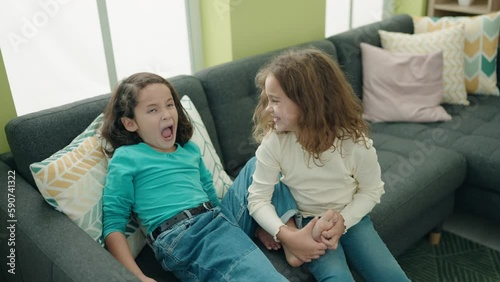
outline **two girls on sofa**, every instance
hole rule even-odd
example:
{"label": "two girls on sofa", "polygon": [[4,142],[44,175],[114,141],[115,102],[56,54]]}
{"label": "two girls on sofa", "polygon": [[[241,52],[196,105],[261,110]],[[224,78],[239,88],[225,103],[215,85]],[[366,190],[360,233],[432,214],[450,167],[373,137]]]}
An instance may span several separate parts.
{"label": "two girls on sofa", "polygon": [[[254,166],[249,162],[220,204],[217,198],[210,173],[205,166],[198,147],[190,139],[193,133],[192,125],[180,103],[179,96],[169,82],[160,76],[148,73],[137,73],[123,80],[117,87],[105,111],[106,120],[103,126],[102,134],[112,147],[108,153],[112,156],[108,165],[108,173],[103,195],[103,234],[107,248],[123,265],[143,281],[154,281],[143,273],[132,256],[124,235],[126,225],[132,212],[136,213],[145,228],[157,259],[165,270],[172,271],[181,281],[245,281],[250,277],[258,281],[286,281],[251,239],[257,225],[246,211],[246,191],[251,182]],[[278,201],[277,210],[289,211],[288,218],[295,214],[295,204],[290,195],[277,194],[278,199],[286,198],[290,201]],[[324,253],[327,246],[318,243],[315,258]],[[313,223],[303,232],[311,235]],[[287,189],[276,189],[287,193]]]}
{"label": "two girls on sofa", "polygon": [[327,55],[317,50],[306,49],[283,54],[275,59],[258,73],[257,82],[262,91],[261,98],[254,115],[256,136],[261,142],[254,159],[250,160],[219,204],[209,173],[205,167],[197,146],[189,140],[192,134],[192,126],[180,103],[179,96],[169,82],[155,74],[137,73],[123,80],[116,88],[105,112],[106,120],[102,133],[112,147],[103,199],[103,220],[105,241],[109,251],[123,264],[143,281],[153,281],[142,273],[131,254],[123,234],[131,212],[136,212],[146,229],[157,259],[165,270],[173,272],[180,280],[242,280],[285,281],[251,239],[257,227],[255,221],[272,236],[260,236],[266,246],[280,247],[268,239],[280,240],[288,260],[293,266],[305,263],[317,280],[342,279],[353,280],[346,259],[366,280],[389,281],[404,281],[408,279],[377,234],[367,214],[379,200],[383,192],[380,170],[371,140],[366,137],[366,126],[361,118],[361,108],[339,68]]}

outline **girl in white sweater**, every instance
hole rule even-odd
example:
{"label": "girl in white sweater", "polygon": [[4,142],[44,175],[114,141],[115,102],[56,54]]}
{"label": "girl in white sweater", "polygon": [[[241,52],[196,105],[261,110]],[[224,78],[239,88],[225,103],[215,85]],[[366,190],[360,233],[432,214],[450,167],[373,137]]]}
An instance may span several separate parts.
{"label": "girl in white sweater", "polygon": [[[283,245],[288,261],[293,265],[300,265],[303,261],[318,281],[354,281],[349,269],[348,263],[367,281],[408,281],[407,277],[376,232],[368,214],[380,200],[384,190],[380,167],[372,140],[367,137],[368,128],[362,117],[362,106],[338,65],[324,51],[309,49],[287,51],[276,57],[257,74],[256,82],[262,93],[254,115],[254,138],[261,143],[256,153],[256,167],[252,184],[249,188],[248,208],[251,215],[261,227]],[[274,185],[280,181],[287,185],[297,204],[300,214],[295,222],[291,220],[285,226],[277,215],[270,200],[274,190]],[[322,226],[306,234],[300,231],[309,221],[326,214],[327,219]],[[316,259],[318,246],[311,243],[314,237],[329,247],[325,254]],[[340,224],[328,224],[328,220],[336,222],[341,216],[346,232]],[[311,246],[307,251],[304,245]],[[340,239],[334,234],[341,234]]]}

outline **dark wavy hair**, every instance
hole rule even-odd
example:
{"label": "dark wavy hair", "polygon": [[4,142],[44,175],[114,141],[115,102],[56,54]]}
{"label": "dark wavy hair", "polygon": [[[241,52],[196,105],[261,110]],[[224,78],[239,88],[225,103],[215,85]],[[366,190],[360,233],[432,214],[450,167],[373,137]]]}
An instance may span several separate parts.
{"label": "dark wavy hair", "polygon": [[260,100],[253,115],[254,125],[253,138],[260,143],[262,139],[270,130],[274,130],[274,125],[270,113],[265,110],[269,102],[265,90],[265,81],[268,75],[272,75],[276,78],[286,95],[299,107],[301,114],[298,122],[299,130],[297,138],[302,147],[315,159],[319,159],[321,153],[331,148],[335,149],[335,140],[345,140],[351,138],[356,142],[365,142],[364,136],[368,134],[368,126],[362,118],[362,105],[360,99],[355,95],[351,86],[337,63],[327,53],[315,48],[310,47],[299,49],[290,49],[279,54],[266,65],[260,69],[256,77],[256,85],[261,91]]}
{"label": "dark wavy hair", "polygon": [[160,76],[152,73],[142,72],[132,75],[120,81],[114,90],[104,112],[105,118],[101,132],[102,135],[109,144],[105,150],[108,156],[112,156],[115,150],[121,146],[137,144],[143,141],[137,132],[128,132],[121,121],[121,117],[134,118],[134,110],[138,103],[139,92],[148,85],[157,83],[166,85],[171,91],[176,109],[178,113],[178,124],[177,129],[176,142],[182,146],[189,141],[193,134],[193,127],[190,119],[180,102],[180,97],[173,87],[167,80]]}

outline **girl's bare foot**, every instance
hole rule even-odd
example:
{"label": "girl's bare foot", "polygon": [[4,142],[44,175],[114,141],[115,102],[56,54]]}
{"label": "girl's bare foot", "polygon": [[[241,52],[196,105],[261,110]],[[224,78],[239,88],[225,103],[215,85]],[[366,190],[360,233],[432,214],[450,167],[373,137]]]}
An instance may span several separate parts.
{"label": "girl's bare foot", "polygon": [[314,226],[312,230],[312,237],[315,241],[320,242],[321,242],[321,236],[322,232],[331,229],[334,225],[337,220],[336,215],[333,210],[330,209],[325,212],[323,216],[321,216]]}
{"label": "girl's bare foot", "polygon": [[[267,232],[262,228],[259,225],[256,230],[255,235],[262,243],[268,250],[278,250],[282,247],[281,243],[275,241],[273,237]],[[283,246],[284,251],[286,259],[289,264],[294,267],[297,267],[305,263],[296,257]]]}
{"label": "girl's bare foot", "polygon": [[287,262],[293,267],[297,267],[302,265],[304,262],[299,259],[290,252],[284,244],[283,247],[283,248]]}
{"label": "girl's bare foot", "polygon": [[255,235],[262,243],[268,250],[278,250],[281,248],[281,244],[280,243],[275,241],[271,235],[262,228],[263,227],[258,226],[256,230]]}

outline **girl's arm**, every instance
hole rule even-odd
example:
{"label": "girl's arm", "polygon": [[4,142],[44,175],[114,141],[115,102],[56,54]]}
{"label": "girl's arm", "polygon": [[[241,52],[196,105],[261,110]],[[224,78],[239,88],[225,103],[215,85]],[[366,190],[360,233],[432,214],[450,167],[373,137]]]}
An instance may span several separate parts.
{"label": "girl's arm", "polygon": [[322,254],[327,247],[324,243],[318,243],[312,237],[312,228],[317,220],[312,220],[307,226],[301,229],[286,226],[278,216],[271,200],[274,190],[274,186],[279,180],[279,176],[280,168],[277,153],[280,152],[279,143],[273,134],[266,136],[256,152],[256,165],[252,183],[249,188],[248,207],[250,214],[262,228],[270,234],[277,240],[281,241],[285,248],[302,261],[309,261],[318,257]]}
{"label": "girl's arm", "polygon": [[139,268],[133,257],[123,232],[125,232],[125,227],[130,216],[131,207],[134,202],[133,169],[137,167],[133,162],[133,159],[126,151],[123,146],[115,152],[108,165],[108,172],[102,198],[103,208],[103,235],[105,238],[105,243],[108,250],[117,260],[144,282],[145,281],[155,281],[145,276]]}
{"label": "girl's arm", "polygon": [[274,206],[271,202],[271,199],[274,192],[274,186],[279,180],[280,167],[272,149],[268,142],[265,139],[262,144],[257,148],[256,155],[255,170],[252,179],[252,183],[248,189],[248,209],[250,214],[263,229],[273,236],[275,240],[280,228],[284,224],[277,214]]}
{"label": "girl's arm", "polygon": [[318,217],[310,221],[304,228],[300,229],[296,228],[295,224],[285,225],[276,214],[274,207],[270,208],[263,206],[255,212],[251,214],[252,216],[260,226],[270,234],[285,247],[285,251],[290,253],[303,262],[309,262],[314,259],[315,259],[324,254],[328,246],[323,243],[319,243],[314,240],[312,236],[312,230],[318,219]]}
{"label": "girl's arm", "polygon": [[201,162],[200,160],[200,171],[202,184],[204,189],[208,196],[210,201],[216,206],[220,205],[219,204],[219,201],[213,182],[212,174],[210,172],[206,167],[203,160],[200,155]]}
{"label": "girl's arm", "polygon": [[248,190],[248,207],[249,213],[263,229],[267,231],[277,241],[276,235],[284,224],[277,214],[274,206],[271,202],[272,196],[274,192],[274,186],[278,183],[281,170],[280,164],[281,154],[280,142],[276,132],[271,132],[266,135],[257,149],[255,154],[256,158],[255,166],[255,170],[252,177],[252,182]]}
{"label": "girl's arm", "polygon": [[149,281],[155,281],[145,275],[138,266],[134,259],[132,255],[125,237],[123,233],[119,232],[112,232],[106,237],[105,241],[108,251],[121,263],[130,271],[138,277],[142,282]]}
{"label": "girl's arm", "polygon": [[207,168],[201,155],[201,153],[198,147],[195,143],[191,143],[196,149],[196,151],[200,158],[199,168],[200,168],[200,179],[204,190],[207,194],[209,198],[210,201],[216,206],[220,205],[214,185],[213,181],[213,177],[211,173]]}
{"label": "girl's arm", "polygon": [[381,170],[373,143],[372,139],[367,139],[367,147],[363,144],[356,144],[350,161],[354,178],[358,183],[358,187],[357,192],[353,195],[353,199],[341,212],[345,222],[346,230],[356,224],[373,209],[376,204],[380,202],[381,197],[384,193],[384,183],[381,179]]}

